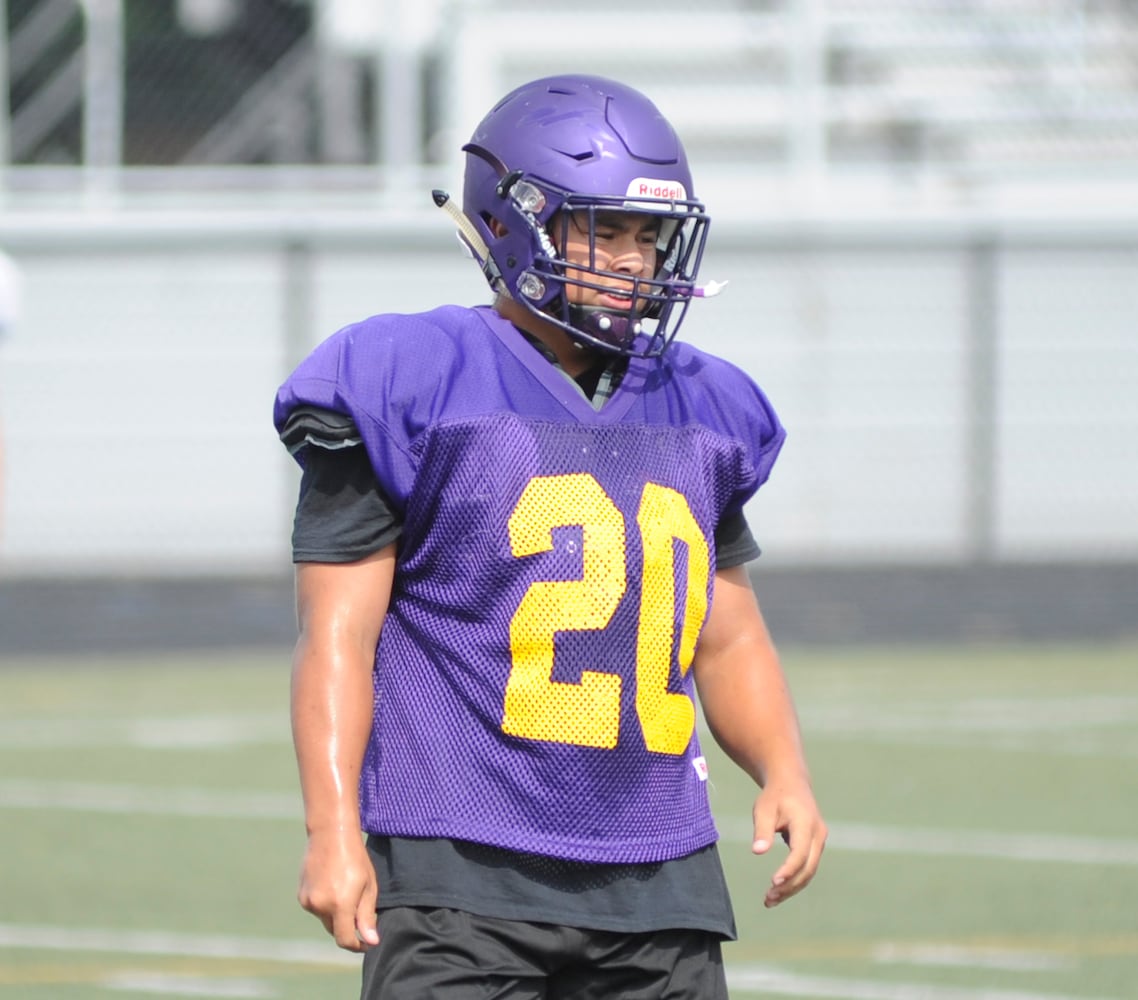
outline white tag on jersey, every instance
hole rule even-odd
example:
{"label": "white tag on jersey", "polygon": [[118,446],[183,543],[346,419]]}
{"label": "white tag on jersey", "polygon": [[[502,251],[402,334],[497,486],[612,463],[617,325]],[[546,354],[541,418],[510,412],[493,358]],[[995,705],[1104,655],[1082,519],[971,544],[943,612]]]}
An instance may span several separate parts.
{"label": "white tag on jersey", "polygon": [[707,782],[709,773],[708,766],[705,757],[701,756],[693,759],[691,763],[697,774],[701,782]]}

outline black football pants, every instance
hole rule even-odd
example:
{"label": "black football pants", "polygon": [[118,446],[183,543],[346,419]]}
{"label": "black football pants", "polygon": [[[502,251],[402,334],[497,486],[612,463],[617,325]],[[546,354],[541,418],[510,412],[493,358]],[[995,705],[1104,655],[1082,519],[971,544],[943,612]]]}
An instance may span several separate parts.
{"label": "black football pants", "polygon": [[364,954],[362,1000],[726,1000],[727,992],[719,937],[702,931],[674,930],[629,934],[481,917],[458,910],[398,906],[379,911],[380,944]]}

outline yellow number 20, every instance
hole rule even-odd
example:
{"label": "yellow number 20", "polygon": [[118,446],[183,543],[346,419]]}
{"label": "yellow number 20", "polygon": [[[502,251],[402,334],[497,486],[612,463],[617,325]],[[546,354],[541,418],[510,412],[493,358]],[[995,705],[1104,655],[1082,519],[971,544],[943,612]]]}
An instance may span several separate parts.
{"label": "yellow number 20", "polygon": [[[603,629],[608,625],[627,589],[625,518],[593,476],[580,473],[533,478],[521,495],[508,524],[512,552],[518,558],[553,549],[553,528],[580,525],[583,569],[580,579],[536,582],[529,587],[510,623],[512,668],[506,688],[502,727],[507,734],[533,739],[601,748],[616,747],[620,725],[621,677],[613,673],[585,670],[575,684],[553,680],[555,634],[562,631]],[[676,641],[674,626],[676,604],[673,541],[680,540],[687,548],[686,594],[677,656],[681,674],[688,671],[706,612],[709,559],[707,543],[682,493],[649,482],[642,493],[637,519],[645,556],[636,651],[636,711],[649,750],[680,755],[691,740],[696,714],[690,697],[666,690]]]}

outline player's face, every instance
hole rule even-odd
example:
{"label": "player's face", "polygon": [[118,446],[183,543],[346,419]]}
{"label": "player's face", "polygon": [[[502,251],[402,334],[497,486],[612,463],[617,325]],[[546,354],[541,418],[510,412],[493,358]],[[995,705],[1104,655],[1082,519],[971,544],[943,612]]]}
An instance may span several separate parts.
{"label": "player's face", "polygon": [[[570,267],[566,269],[567,293],[570,302],[576,305],[627,312],[633,291],[633,279],[648,279],[655,274],[658,264],[657,242],[660,229],[660,219],[650,214],[600,210],[596,214],[591,238],[589,214],[586,210],[570,213],[564,228],[563,258],[568,262],[612,273],[604,276],[596,276]],[[642,311],[649,303],[643,301],[637,304]]]}

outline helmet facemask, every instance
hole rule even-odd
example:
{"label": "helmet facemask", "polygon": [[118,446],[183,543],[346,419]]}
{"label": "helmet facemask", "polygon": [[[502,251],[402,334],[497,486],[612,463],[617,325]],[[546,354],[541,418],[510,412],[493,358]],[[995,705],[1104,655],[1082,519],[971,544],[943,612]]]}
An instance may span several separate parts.
{"label": "helmet facemask", "polygon": [[[439,191],[435,202],[455,215],[462,240],[476,258],[490,286],[542,320],[563,330],[583,346],[610,352],[646,356],[660,355],[674,338],[692,298],[716,294],[722,286],[713,282],[701,287],[695,284],[709,224],[703,204],[695,199],[687,157],[673,128],[647,96],[615,80],[589,75],[565,74],[532,81],[517,87],[496,104],[475,129],[463,151],[467,153],[461,213]],[[658,219],[654,269],[644,265],[637,276],[606,269],[610,261],[597,237],[598,222],[613,213],[634,213]],[[566,219],[577,219],[587,251],[575,237],[571,259],[567,259]],[[626,299],[611,295],[615,285],[628,291]]]}
{"label": "helmet facemask", "polygon": [[[532,245],[532,264],[518,275],[510,295],[541,319],[554,323],[583,345],[605,351],[638,356],[659,356],[673,339],[693,296],[701,294],[694,283],[707,235],[708,218],[699,202],[620,196],[586,196],[557,189],[521,176],[504,193],[511,204],[507,214],[523,224]],[[651,274],[612,270],[599,266],[598,232],[612,225],[615,214],[655,223],[654,244],[655,263]],[[586,305],[578,300],[599,292],[611,299],[617,292],[628,300],[628,307]],[[570,260],[566,254],[571,239],[587,248],[587,260],[576,254]]]}

